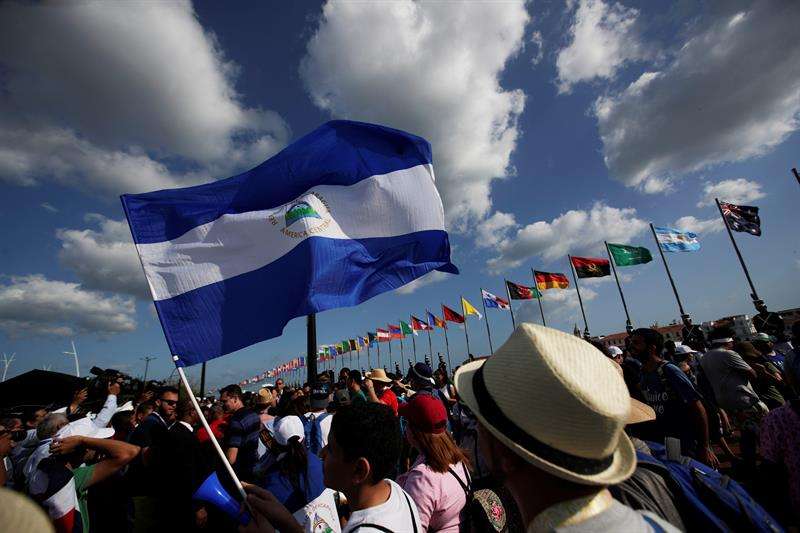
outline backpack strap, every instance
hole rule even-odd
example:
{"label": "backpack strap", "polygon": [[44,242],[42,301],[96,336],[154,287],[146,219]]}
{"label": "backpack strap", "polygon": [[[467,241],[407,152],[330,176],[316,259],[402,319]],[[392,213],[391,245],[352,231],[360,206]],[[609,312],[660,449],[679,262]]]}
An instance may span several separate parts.
{"label": "backpack strap", "polygon": [[465,469],[465,473],[467,476],[467,482],[465,483],[456,473],[452,468],[448,468],[449,473],[456,479],[461,487],[464,491],[467,498],[469,500],[470,493],[470,489],[469,485],[471,485],[471,480],[470,480],[466,471],[466,466]]}

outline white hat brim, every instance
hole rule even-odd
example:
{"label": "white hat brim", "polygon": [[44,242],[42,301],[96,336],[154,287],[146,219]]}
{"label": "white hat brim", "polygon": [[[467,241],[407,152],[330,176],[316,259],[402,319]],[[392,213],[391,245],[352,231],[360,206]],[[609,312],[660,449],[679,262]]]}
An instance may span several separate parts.
{"label": "white hat brim", "polygon": [[[621,433],[612,461],[607,469],[597,474],[587,475],[577,473],[552,463],[543,459],[516,443],[494,427],[490,421],[484,417],[474,393],[472,384],[474,375],[487,360],[478,360],[466,364],[460,367],[454,377],[457,394],[462,402],[466,404],[480,423],[496,438],[507,447],[531,464],[553,476],[580,484],[601,486],[618,484],[631,476],[636,466],[636,459],[635,450],[632,443],[625,433]],[[536,416],[536,410],[529,410],[530,416]]]}

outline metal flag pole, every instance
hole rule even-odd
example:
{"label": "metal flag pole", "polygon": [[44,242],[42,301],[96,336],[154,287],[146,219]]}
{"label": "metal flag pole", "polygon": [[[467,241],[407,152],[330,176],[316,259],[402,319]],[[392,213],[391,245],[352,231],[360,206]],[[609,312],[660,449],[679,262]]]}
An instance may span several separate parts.
{"label": "metal flag pole", "polygon": [[589,338],[590,334],[583,304],[577,279],[576,271],[575,271],[571,255],[568,255],[568,259],[570,266],[570,270],[572,274],[575,285],[584,322],[585,326],[584,333],[584,338]]}
{"label": "metal flag pole", "polygon": [[536,291],[538,304],[539,305],[543,326],[547,327],[546,326],[546,322],[545,317],[543,311],[543,307],[541,299],[543,294],[538,287],[538,283],[536,279],[535,270],[532,268],[531,270],[534,283],[533,288]]}
{"label": "metal flag pole", "polygon": [[356,368],[360,368],[360,342],[360,338],[355,340],[358,342],[356,343],[357,349]]}
{"label": "metal flag pole", "polygon": [[471,354],[469,343],[468,329],[467,322],[467,317],[465,309],[463,296],[460,296],[461,301],[462,313],[462,317],[464,321],[464,325],[465,337],[466,341],[467,355]]}
{"label": "metal flag pole", "polygon": [[404,363],[404,358],[405,358],[404,354],[404,350],[403,339],[404,335],[402,331],[402,327],[401,326],[400,343],[400,347],[401,351],[400,356],[400,362],[401,368]]}
{"label": "metal flag pole", "polygon": [[[381,366],[380,344],[380,339],[376,338],[377,352],[377,366],[374,368],[380,368]],[[377,332],[376,330],[376,334],[377,336]]]}
{"label": "metal flag pole", "polygon": [[316,327],[316,318],[315,313],[312,313],[307,316],[307,359],[307,380],[312,390],[316,388],[317,380],[317,357],[316,352],[317,348]]}
{"label": "metal flag pole", "polygon": [[201,423],[205,429],[221,461],[228,473],[231,477],[242,499],[242,501],[250,513],[251,517],[255,515],[246,498],[246,494],[240,481],[219,444],[206,419],[188,382],[182,366],[177,365],[179,358],[175,354],[172,359],[176,364],[176,368],[181,381],[194,408],[199,417]]}
{"label": "metal flag pole", "polygon": [[387,342],[389,350],[389,361],[388,365],[390,369],[391,368],[392,362],[392,358],[391,339],[391,328],[389,329],[390,333],[389,334],[390,336]]}
{"label": "metal flag pole", "polygon": [[622,288],[617,273],[614,259],[610,251],[607,241],[603,241],[606,248],[611,266],[621,299],[626,317],[626,331],[630,334],[633,330],[633,328],[628,309]]}
{"label": "metal flag pole", "polygon": [[[723,220],[728,234],[747,280],[751,290],[751,297],[754,304],[760,303],[760,299],[758,295],[750,275],[739,248],[730,228],[728,221],[723,212],[719,200],[715,198],[716,205]],[[756,307],[757,311],[758,307]]]}
{"label": "metal flag pole", "polygon": [[368,331],[367,340],[367,367],[370,367],[371,363],[371,352],[370,347],[371,341],[369,336],[369,332]]}
{"label": "metal flag pole", "polygon": [[481,300],[483,305],[484,315],[486,320],[486,324],[487,334],[490,350],[491,355],[493,355],[493,349],[489,322],[488,315],[485,303],[485,299],[483,297],[483,290],[481,287]]}
{"label": "metal flag pole", "polygon": [[416,344],[415,339],[417,330],[414,329],[414,322],[413,318],[410,317],[410,321],[412,332],[412,346],[414,358],[414,363],[418,362],[417,361],[417,357]]}
{"label": "metal flag pole", "polygon": [[[446,349],[448,361],[448,368],[450,372],[452,368],[451,362],[450,355],[449,343],[447,333],[447,321],[443,320],[443,329],[446,346]],[[444,310],[442,305],[442,312],[444,317]],[[432,359],[432,353],[431,356]]]}
{"label": "metal flag pole", "polygon": [[512,329],[516,329],[514,312],[513,310],[512,299],[510,295],[510,291],[508,285],[508,280],[504,278],[504,283],[506,290],[508,298],[509,306],[512,322]]}
{"label": "metal flag pole", "polygon": [[432,359],[432,346],[431,333],[431,329],[435,326],[431,326],[429,323],[428,326],[430,327],[426,328],[429,344],[429,354]]}
{"label": "metal flag pole", "polygon": [[800,174],[796,168],[792,168],[792,171],[799,184],[800,184]]}
{"label": "metal flag pole", "polygon": [[654,227],[652,223],[650,223],[650,228],[654,238],[661,257],[669,280],[675,296],[682,318],[688,317],[684,310],[673,278],[667,262],[656,233]]}

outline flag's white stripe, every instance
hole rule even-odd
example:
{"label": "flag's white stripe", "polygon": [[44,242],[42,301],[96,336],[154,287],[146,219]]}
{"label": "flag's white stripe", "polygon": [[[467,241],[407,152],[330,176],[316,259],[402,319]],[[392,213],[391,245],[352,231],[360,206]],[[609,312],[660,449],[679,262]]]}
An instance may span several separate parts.
{"label": "flag's white stripe", "polygon": [[681,244],[696,243],[697,241],[696,237],[691,237],[687,234],[667,233],[669,234],[661,233],[657,233],[658,239],[661,243],[679,243]]}
{"label": "flag's white stripe", "polygon": [[[283,206],[273,209],[225,215],[209,223],[196,227],[174,240],[159,243],[137,244],[154,300],[162,300],[263,267],[281,257],[310,236],[338,239],[355,239],[398,236],[425,230],[444,230],[444,216],[430,164],[370,177],[350,186],[317,186]],[[299,201],[306,201],[322,218],[302,218],[287,228],[285,222],[286,212]]]}

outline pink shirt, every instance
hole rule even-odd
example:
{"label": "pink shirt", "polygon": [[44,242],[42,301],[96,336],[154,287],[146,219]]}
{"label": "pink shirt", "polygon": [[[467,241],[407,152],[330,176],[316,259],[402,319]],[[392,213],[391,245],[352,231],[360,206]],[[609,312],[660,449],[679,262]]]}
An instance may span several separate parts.
{"label": "pink shirt", "polygon": [[[450,472],[438,473],[430,469],[424,462],[424,457],[420,454],[410,470],[398,477],[397,483],[406,491],[415,503],[418,509],[421,526],[423,531],[436,531],[458,533],[460,521],[459,515],[466,502],[466,495],[461,485]],[[462,482],[466,483],[464,466],[460,463],[449,467],[457,473]]]}

